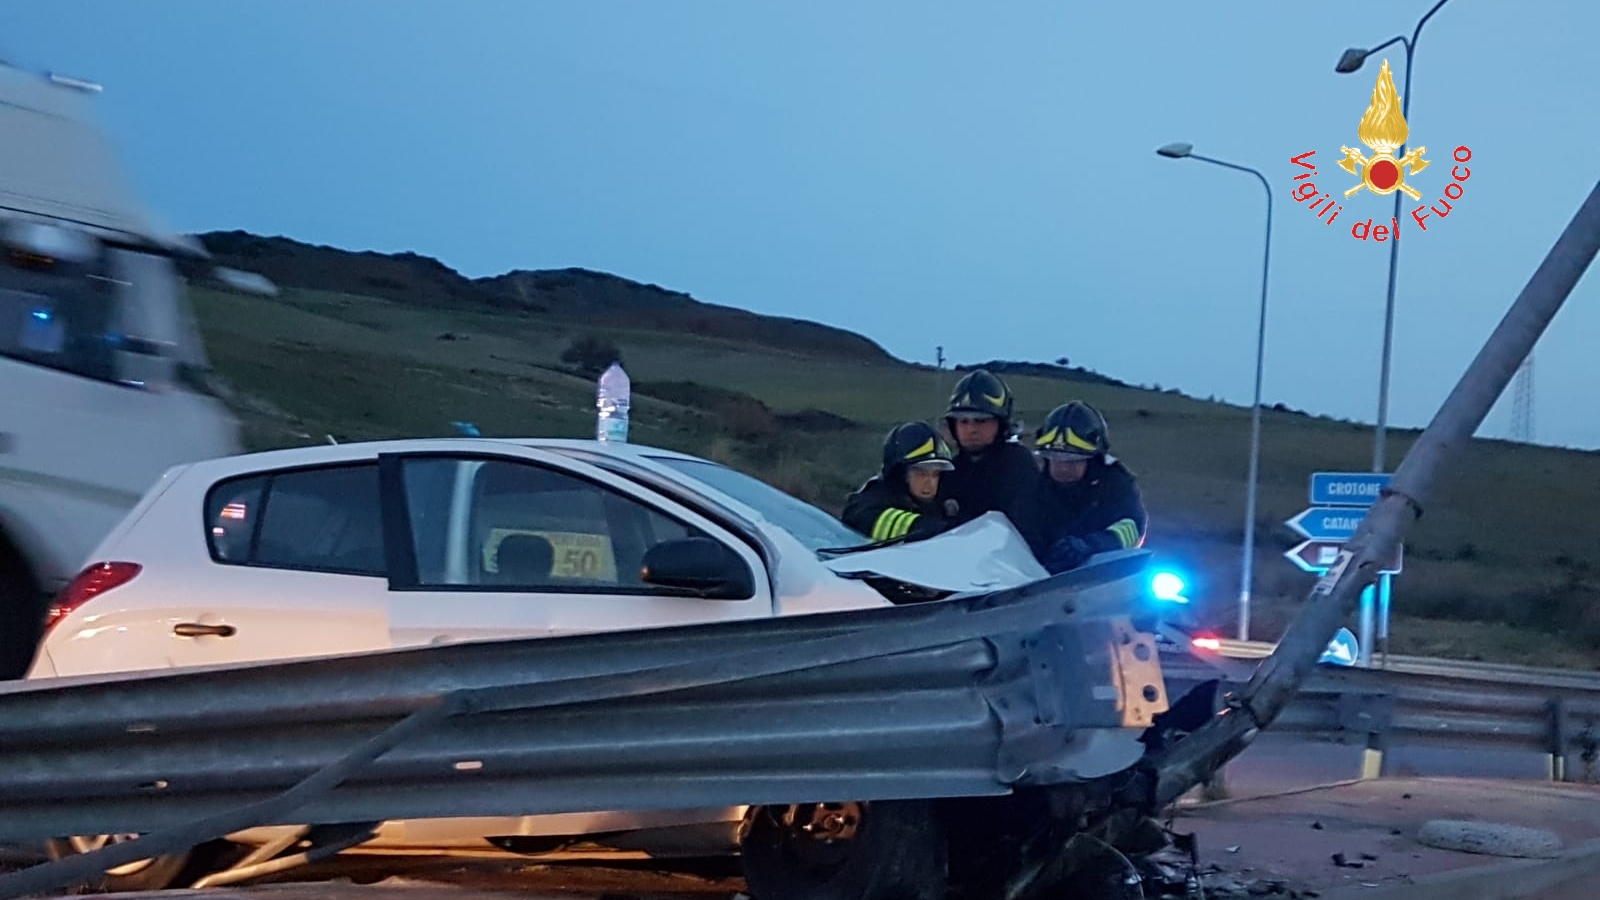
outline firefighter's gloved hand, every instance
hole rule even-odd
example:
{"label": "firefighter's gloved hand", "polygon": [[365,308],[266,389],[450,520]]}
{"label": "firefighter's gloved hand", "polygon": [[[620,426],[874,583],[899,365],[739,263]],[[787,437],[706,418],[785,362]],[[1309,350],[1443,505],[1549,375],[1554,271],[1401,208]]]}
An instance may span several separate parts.
{"label": "firefighter's gloved hand", "polygon": [[1073,569],[1085,563],[1094,551],[1083,538],[1076,536],[1068,536],[1058,540],[1049,547],[1042,562],[1047,571],[1053,575]]}
{"label": "firefighter's gloved hand", "polygon": [[947,523],[934,516],[920,514],[907,533],[907,539],[913,541],[932,537],[946,530]]}

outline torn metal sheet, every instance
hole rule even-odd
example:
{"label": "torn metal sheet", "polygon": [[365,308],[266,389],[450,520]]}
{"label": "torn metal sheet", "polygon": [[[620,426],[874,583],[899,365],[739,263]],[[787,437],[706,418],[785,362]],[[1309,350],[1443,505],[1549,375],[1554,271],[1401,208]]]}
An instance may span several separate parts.
{"label": "torn metal sheet", "polygon": [[851,577],[880,576],[931,589],[955,592],[992,591],[1016,587],[1048,578],[1049,574],[1038,562],[1023,538],[1003,514],[992,512],[931,538],[861,551],[825,561],[826,566],[839,574]]}

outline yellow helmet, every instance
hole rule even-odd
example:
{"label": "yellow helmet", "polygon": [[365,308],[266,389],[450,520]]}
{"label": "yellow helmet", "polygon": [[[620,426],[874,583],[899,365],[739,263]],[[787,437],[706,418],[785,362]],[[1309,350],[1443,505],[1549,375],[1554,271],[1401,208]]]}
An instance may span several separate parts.
{"label": "yellow helmet", "polygon": [[898,467],[929,467],[943,471],[953,469],[953,454],[936,429],[924,422],[917,421],[904,423],[891,430],[886,438],[883,449],[883,471],[888,474]]}
{"label": "yellow helmet", "polygon": [[1035,449],[1040,456],[1048,458],[1085,459],[1108,453],[1109,449],[1108,427],[1104,418],[1094,407],[1080,401],[1073,401],[1057,407],[1048,414],[1043,425],[1035,432]]}

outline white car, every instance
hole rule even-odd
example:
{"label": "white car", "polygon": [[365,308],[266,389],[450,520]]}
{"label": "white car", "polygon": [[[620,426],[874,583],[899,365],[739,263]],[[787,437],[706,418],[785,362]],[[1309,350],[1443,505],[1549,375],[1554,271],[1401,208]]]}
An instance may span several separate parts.
{"label": "white car", "polygon": [[[447,438],[314,446],[213,459],[171,468],[96,549],[50,610],[46,634],[28,677],[41,678],[329,655],[453,641],[605,631],[883,606],[894,598],[1001,589],[1047,577],[1005,517],[991,515],[929,540],[838,554],[820,551],[865,545],[866,540],[821,510],[728,467],[684,454],[635,445],[576,440]],[[360,850],[377,852],[512,851],[532,854],[587,843],[586,849],[712,856],[736,851],[741,808],[389,822]],[[181,855],[143,861],[108,872],[109,889],[156,889],[172,884],[189,861]],[[229,836],[236,843],[263,846],[293,829],[261,828]],[[107,836],[55,840],[55,855],[82,852]]]}

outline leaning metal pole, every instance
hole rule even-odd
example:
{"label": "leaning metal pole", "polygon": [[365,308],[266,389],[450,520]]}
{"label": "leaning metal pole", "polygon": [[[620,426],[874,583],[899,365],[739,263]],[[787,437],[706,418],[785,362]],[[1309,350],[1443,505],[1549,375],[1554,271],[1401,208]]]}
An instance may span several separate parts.
{"label": "leaning metal pole", "polygon": [[1600,249],[1600,185],[1596,184],[1415,444],[1401,461],[1388,485],[1334,563],[1310,590],[1305,607],[1239,694],[1228,698],[1223,712],[1155,758],[1155,803],[1161,808],[1208,779],[1274,721],[1297,692],[1344,618],[1354,610],[1364,589],[1373,584],[1384,561],[1389,560],[1422,510],[1442,468],[1471,439]]}

